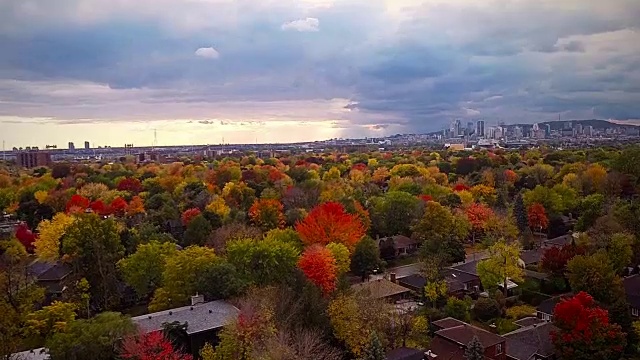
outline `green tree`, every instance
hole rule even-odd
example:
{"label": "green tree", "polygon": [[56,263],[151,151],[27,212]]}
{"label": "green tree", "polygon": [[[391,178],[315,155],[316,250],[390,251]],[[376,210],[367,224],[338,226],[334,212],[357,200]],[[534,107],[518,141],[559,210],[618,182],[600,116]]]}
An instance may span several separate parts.
{"label": "green tree", "polygon": [[80,320],[72,321],[68,326],[67,331],[57,333],[47,340],[45,346],[48,350],[51,360],[82,360],[86,359],[105,360],[117,359],[117,342],[127,336],[135,333],[136,329],[130,318],[119,313],[109,312],[104,312],[89,320]]}
{"label": "green tree", "polygon": [[25,326],[25,334],[35,336],[46,338],[56,333],[66,331],[70,323],[74,322],[76,315],[75,311],[78,305],[71,303],[55,301],[50,305],[43,308],[28,315]]}
{"label": "green tree", "polygon": [[380,340],[375,332],[373,332],[370,337],[370,342],[368,346],[364,348],[362,356],[358,359],[363,360],[386,360],[386,355],[384,349]]}
{"label": "green tree", "polygon": [[191,220],[188,225],[184,235],[184,240],[183,242],[185,246],[196,245],[204,245],[213,229],[209,221],[201,214]]}
{"label": "green tree", "polygon": [[97,214],[82,214],[72,225],[67,228],[62,244],[63,253],[70,257],[73,265],[77,273],[89,281],[92,302],[100,309],[110,309],[119,302],[118,277],[116,266],[117,261],[123,257],[124,249],[120,242],[117,224],[113,219],[102,220]]}
{"label": "green tree", "polygon": [[516,219],[516,223],[520,231],[521,232],[525,232],[528,228],[528,221],[526,208],[524,204],[522,195],[518,194],[514,203],[514,215]]}
{"label": "green tree", "polygon": [[567,276],[572,290],[575,292],[583,291],[589,294],[598,301],[606,305],[610,305],[620,298],[625,298],[624,290],[621,278],[617,276],[611,264],[611,261],[606,251],[599,251],[592,255],[582,255],[576,256],[568,262],[567,267],[568,272]]}
{"label": "green tree", "polygon": [[156,241],[151,241],[150,243],[139,245],[136,252],[126,258],[119,261],[117,265],[125,282],[135,290],[139,297],[144,298],[148,297],[156,289],[161,286],[162,277],[167,257],[173,256],[176,252],[176,245],[172,243],[160,243]]}
{"label": "green tree", "polygon": [[604,195],[600,194],[593,194],[588,196],[583,199],[580,205],[581,214],[576,224],[576,230],[581,231],[585,231],[589,229],[603,213],[604,209],[604,204],[605,200]]}
{"label": "green tree", "polygon": [[363,280],[375,270],[379,268],[382,264],[380,257],[380,251],[375,241],[369,237],[365,237],[357,243],[351,261],[351,270],[356,274],[361,276]]}
{"label": "green tree", "polygon": [[276,240],[263,239],[265,240],[244,239],[240,240],[235,240],[227,244],[227,259],[238,271],[243,279],[250,284],[261,285],[277,284],[289,279],[294,272],[299,254],[298,250],[291,244]]}
{"label": "green tree", "polygon": [[495,289],[498,284],[503,284],[503,293],[507,296],[507,280],[518,281],[523,281],[523,271],[520,258],[520,245],[516,242],[509,244],[502,240],[489,247],[489,258],[479,262],[477,266],[477,272],[485,289],[490,290]]}
{"label": "green tree", "polygon": [[351,262],[349,249],[345,245],[337,243],[330,243],[325,246],[331,251],[331,253],[335,260],[338,272],[338,276],[339,275],[343,274],[349,271]]}
{"label": "green tree", "polygon": [[269,231],[265,234],[265,239],[270,241],[274,240],[292,244],[297,249],[302,252],[304,245],[297,231],[291,228],[286,228],[284,229],[273,229]]}
{"label": "green tree", "polygon": [[527,208],[533,204],[536,203],[542,204],[547,211],[551,214],[558,214],[564,211],[562,204],[562,198],[550,188],[541,185],[537,185],[533,190],[528,190],[524,192],[523,197],[523,201],[526,208]]}
{"label": "green tree", "polygon": [[430,201],[426,204],[423,217],[420,220],[413,228],[413,237],[422,243],[422,250],[424,254],[435,255],[442,259],[446,263],[453,263],[465,260],[465,253],[463,241],[468,236],[470,229],[470,223],[463,217],[453,215],[450,210],[436,202]]}
{"label": "green tree", "polygon": [[411,234],[411,227],[416,220],[421,217],[421,201],[416,197],[406,192],[398,191],[391,191],[380,197],[375,197],[370,199],[371,205],[370,210],[373,232],[378,235],[383,236],[405,235],[408,236]]}
{"label": "green tree", "polygon": [[471,314],[470,310],[471,308],[471,302],[469,298],[463,300],[453,297],[449,297],[445,306],[444,310],[446,315],[465,322],[469,323],[471,320]]}
{"label": "green tree", "polygon": [[427,299],[431,302],[433,308],[435,308],[437,303],[439,299],[447,295],[448,287],[446,281],[442,280],[440,281],[427,282],[424,288],[424,294]]}
{"label": "green tree", "polygon": [[484,348],[478,337],[474,335],[470,342],[467,345],[465,351],[465,358],[468,360],[484,360]]}
{"label": "green tree", "polygon": [[230,298],[240,294],[245,289],[246,284],[241,278],[236,268],[225,260],[219,258],[202,271],[197,278],[196,289],[197,293],[203,294],[208,301]]}
{"label": "green tree", "polygon": [[192,295],[196,293],[198,279],[202,272],[214,263],[217,259],[213,249],[195,246],[191,246],[177,252],[172,256],[166,258],[165,267],[162,276],[162,282],[163,286],[157,289],[149,306],[149,311],[157,311],[185,305]]}
{"label": "green tree", "polygon": [[633,255],[633,249],[634,239],[632,235],[621,233],[617,233],[612,236],[606,249],[611,265],[615,272],[619,274],[628,266],[630,266]]}

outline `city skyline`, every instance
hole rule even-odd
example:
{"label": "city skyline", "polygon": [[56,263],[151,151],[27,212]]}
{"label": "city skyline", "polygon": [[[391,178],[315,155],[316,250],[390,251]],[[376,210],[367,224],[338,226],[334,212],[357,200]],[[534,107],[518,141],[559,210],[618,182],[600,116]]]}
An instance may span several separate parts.
{"label": "city skyline", "polygon": [[244,0],[143,0],[139,1],[63,0],[57,2],[6,0],[0,4],[0,77],[0,130],[8,146],[52,142],[61,146],[91,134],[93,144],[152,143],[155,128],[161,143],[214,143],[223,138],[239,143],[304,141],[341,137],[372,137],[400,133],[420,133],[442,129],[452,118],[485,120],[487,124],[507,119],[528,123],[564,118],[640,119],[640,66],[636,60],[640,50],[640,3],[634,0],[618,0],[585,5],[583,1],[519,0],[488,1],[400,0],[291,0],[259,2]]}

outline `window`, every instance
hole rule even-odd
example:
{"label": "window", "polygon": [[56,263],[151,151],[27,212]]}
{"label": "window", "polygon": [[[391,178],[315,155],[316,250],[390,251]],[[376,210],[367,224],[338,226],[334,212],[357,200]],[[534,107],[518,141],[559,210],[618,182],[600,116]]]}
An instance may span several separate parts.
{"label": "window", "polygon": [[496,345],[496,355],[498,355],[502,354],[503,350],[502,348],[502,344],[501,343]]}
{"label": "window", "polygon": [[639,310],[636,308],[632,308],[631,311],[632,315],[636,317],[640,316],[639,315]]}

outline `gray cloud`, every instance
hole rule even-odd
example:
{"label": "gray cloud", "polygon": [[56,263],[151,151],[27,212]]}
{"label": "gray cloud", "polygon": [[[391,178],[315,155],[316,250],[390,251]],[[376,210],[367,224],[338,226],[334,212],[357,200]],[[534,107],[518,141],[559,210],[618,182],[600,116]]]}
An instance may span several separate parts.
{"label": "gray cloud", "polygon": [[521,0],[440,2],[435,0],[423,1],[391,13],[382,2],[335,0],[331,6],[317,6],[311,1],[301,3],[293,0],[254,2],[248,0],[186,3],[176,0],[141,0],[137,2],[85,0],[36,1],[4,0],[0,8],[0,115],[25,118],[50,118],[67,121],[128,121],[162,119],[193,119],[202,124],[227,124],[233,119],[245,118],[245,125],[260,126],[261,122],[286,119],[327,119],[352,133],[364,129],[413,132],[439,129],[454,117],[493,120],[534,121],[556,119],[558,113],[621,119],[640,118],[640,32],[640,4],[635,0],[617,0],[585,5],[580,1]]}

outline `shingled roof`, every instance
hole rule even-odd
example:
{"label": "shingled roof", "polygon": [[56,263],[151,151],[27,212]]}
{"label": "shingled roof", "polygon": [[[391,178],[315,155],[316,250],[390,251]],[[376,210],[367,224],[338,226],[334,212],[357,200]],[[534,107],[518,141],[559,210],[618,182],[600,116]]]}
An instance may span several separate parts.
{"label": "shingled roof", "polygon": [[635,275],[624,278],[623,282],[627,299],[629,305],[635,308],[640,308],[640,275]]}
{"label": "shingled roof", "polygon": [[[453,326],[444,328],[434,333],[437,335],[459,344],[465,346],[476,336],[484,348],[487,348],[505,341],[505,338],[475,326],[465,323],[457,324],[453,321],[447,318],[448,325],[453,325]],[[435,326],[441,326],[435,323],[434,323]],[[441,325],[443,323],[441,319]]]}
{"label": "shingled roof", "polygon": [[551,332],[558,329],[553,324],[548,322],[525,327],[503,335],[507,340],[506,352],[508,356],[518,360],[529,360],[533,355],[537,354],[544,357],[548,357],[554,354],[554,347],[551,338]]}
{"label": "shingled roof", "polygon": [[386,298],[401,294],[410,292],[410,290],[404,287],[390,281],[386,279],[378,279],[372,281],[361,283],[355,284],[351,286],[353,290],[357,293],[363,293],[367,294],[373,298],[376,299]]}
{"label": "shingled roof", "polygon": [[162,311],[132,318],[133,322],[146,332],[158,331],[163,329],[163,324],[177,321],[180,323],[187,323],[186,334],[193,334],[222,327],[230,322],[237,317],[239,310],[232,305],[224,301],[213,301],[205,303]]}

